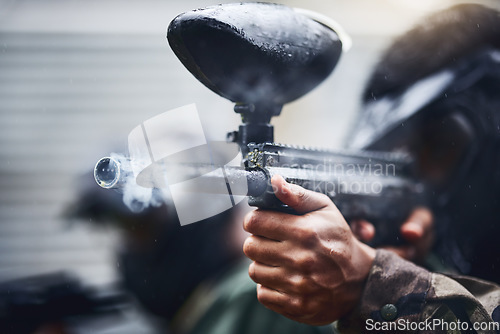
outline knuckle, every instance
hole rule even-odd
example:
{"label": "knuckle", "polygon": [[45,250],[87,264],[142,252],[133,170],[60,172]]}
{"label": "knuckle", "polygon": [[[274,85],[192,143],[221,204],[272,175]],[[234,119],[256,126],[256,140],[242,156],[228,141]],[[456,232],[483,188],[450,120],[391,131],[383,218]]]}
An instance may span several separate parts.
{"label": "knuckle", "polygon": [[299,200],[303,201],[303,200],[307,199],[307,193],[305,189],[301,187],[296,187],[296,196]]}
{"label": "knuckle", "polygon": [[291,308],[292,308],[291,312],[295,314],[302,314],[307,313],[308,309],[308,302],[306,297],[296,297],[290,300]]}
{"label": "knuckle", "polygon": [[304,293],[309,291],[312,284],[308,281],[310,280],[304,276],[300,275],[295,275],[297,276],[291,277],[291,285],[293,286],[293,290],[298,293]]}
{"label": "knuckle", "polygon": [[292,199],[293,205],[300,205],[300,204],[308,201],[309,199],[309,197],[306,191],[306,190],[301,187],[298,186],[294,189],[293,194],[294,195]]}
{"label": "knuckle", "polygon": [[292,298],[289,303],[291,309],[290,311],[299,309],[300,311],[302,304],[302,299],[298,297],[294,297],[296,298]]}
{"label": "knuckle", "polygon": [[296,261],[296,265],[298,269],[302,272],[307,273],[311,272],[314,269],[316,262],[314,255],[308,252],[306,252],[297,257]]}
{"label": "knuckle", "polygon": [[316,230],[313,226],[306,226],[300,231],[302,241],[308,248],[312,248],[315,244],[317,244],[319,240],[319,236],[317,231]]}

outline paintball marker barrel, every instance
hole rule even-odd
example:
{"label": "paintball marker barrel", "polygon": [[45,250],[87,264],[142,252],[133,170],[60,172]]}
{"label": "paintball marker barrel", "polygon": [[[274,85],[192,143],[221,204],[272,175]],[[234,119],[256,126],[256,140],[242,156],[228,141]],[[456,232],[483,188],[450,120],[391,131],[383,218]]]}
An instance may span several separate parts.
{"label": "paintball marker barrel", "polygon": [[[245,182],[246,187],[241,188],[237,187],[232,187],[232,194],[243,196],[260,196],[266,191],[269,180],[269,176],[264,169],[256,168],[247,171],[243,167],[227,166],[217,166],[206,164],[186,164],[169,165],[166,169],[174,170],[175,176],[169,178],[187,180],[197,178],[197,184],[191,188],[184,188],[185,191],[204,193],[217,193],[221,188],[214,185],[221,182],[227,182],[230,187],[232,183],[238,183]],[[127,160],[121,160],[110,157],[104,157],[97,162],[94,171],[94,178],[98,185],[106,189],[121,189],[129,182],[135,182],[127,179],[131,176],[131,172],[126,167],[130,162]],[[161,175],[156,175],[155,178],[161,178]]]}

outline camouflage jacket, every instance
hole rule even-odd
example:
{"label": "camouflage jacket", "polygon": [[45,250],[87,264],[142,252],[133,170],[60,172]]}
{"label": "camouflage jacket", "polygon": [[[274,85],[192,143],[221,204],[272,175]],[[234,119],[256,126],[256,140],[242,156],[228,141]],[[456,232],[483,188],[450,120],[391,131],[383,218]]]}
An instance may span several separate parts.
{"label": "camouflage jacket", "polygon": [[359,307],[348,316],[331,326],[315,327],[297,323],[267,309],[260,304],[256,297],[255,284],[248,276],[248,261],[244,261],[214,283],[206,285],[192,296],[190,305],[177,319],[177,332],[195,334],[300,334],[361,333],[500,333],[500,287],[491,283],[468,277],[458,276],[447,276],[431,272],[402,259],[390,251],[377,250],[377,254],[368,279]]}
{"label": "camouflage jacket", "polygon": [[377,249],[377,254],[369,275],[362,298],[361,302],[357,309],[344,319],[337,323],[337,329],[342,333],[496,333],[500,333],[500,287],[492,283],[469,277],[459,276],[450,276],[431,272],[402,259],[391,252]]}

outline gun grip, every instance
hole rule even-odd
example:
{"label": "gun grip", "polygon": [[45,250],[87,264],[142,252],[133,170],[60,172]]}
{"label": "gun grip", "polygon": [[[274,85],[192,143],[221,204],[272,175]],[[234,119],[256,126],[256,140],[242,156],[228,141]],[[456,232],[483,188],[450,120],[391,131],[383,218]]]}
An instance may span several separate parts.
{"label": "gun grip", "polygon": [[251,206],[257,207],[261,209],[266,209],[278,211],[291,214],[296,214],[296,212],[291,208],[283,203],[276,197],[274,193],[272,193],[272,188],[268,187],[268,191],[264,192],[261,196],[249,196],[248,203]]}
{"label": "gun grip", "polygon": [[[384,222],[380,222],[377,218],[369,218],[365,217],[364,219],[371,222],[377,229],[374,238],[369,242],[366,243],[371,247],[392,246],[398,246],[404,244],[405,242],[401,237],[399,229],[403,220],[393,221],[388,221],[388,219],[384,220]],[[258,197],[254,197],[250,196],[248,202],[249,205],[263,209],[267,209],[297,215],[297,212],[290,207],[284,204],[272,193],[266,193]],[[347,217],[345,217],[347,221],[352,220]]]}

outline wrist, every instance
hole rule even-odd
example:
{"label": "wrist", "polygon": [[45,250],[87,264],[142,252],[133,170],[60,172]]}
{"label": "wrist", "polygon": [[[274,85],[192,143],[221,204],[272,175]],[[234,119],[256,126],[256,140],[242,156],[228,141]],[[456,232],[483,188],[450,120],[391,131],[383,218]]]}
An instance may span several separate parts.
{"label": "wrist", "polygon": [[350,276],[352,278],[350,283],[351,289],[351,301],[349,310],[355,308],[361,301],[364,289],[376,256],[376,250],[354,238],[352,257],[352,261],[354,274]]}

